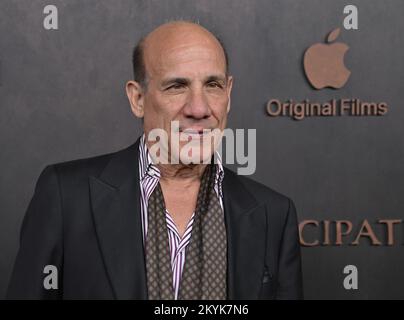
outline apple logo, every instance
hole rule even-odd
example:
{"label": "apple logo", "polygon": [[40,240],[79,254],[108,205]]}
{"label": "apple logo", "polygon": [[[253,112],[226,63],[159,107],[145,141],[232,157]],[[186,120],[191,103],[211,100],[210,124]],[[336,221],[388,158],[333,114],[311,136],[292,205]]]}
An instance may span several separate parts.
{"label": "apple logo", "polygon": [[344,56],[349,47],[349,46],[342,42],[333,43],[339,35],[340,31],[340,27],[331,32],[327,38],[328,44],[317,43],[309,47],[304,54],[304,68],[306,76],[313,87],[317,89],[321,89],[327,87],[338,89],[344,86],[348,79],[351,73],[344,65]]}

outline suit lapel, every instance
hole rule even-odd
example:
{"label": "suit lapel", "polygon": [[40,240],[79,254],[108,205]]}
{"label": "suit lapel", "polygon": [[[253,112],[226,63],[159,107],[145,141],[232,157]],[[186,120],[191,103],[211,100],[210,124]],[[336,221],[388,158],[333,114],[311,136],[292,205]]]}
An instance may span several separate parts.
{"label": "suit lapel", "polygon": [[259,295],[264,268],[266,233],[266,217],[264,205],[259,205],[253,196],[245,187],[234,173],[226,169],[223,182],[224,206],[226,225],[228,244],[228,299],[258,299]]}
{"label": "suit lapel", "polygon": [[107,271],[116,299],[147,299],[146,275],[142,234],[138,169],[138,141],[127,148],[112,155],[111,159],[99,177],[89,177],[92,207],[96,230]]}
{"label": "suit lapel", "polygon": [[[112,156],[109,162],[99,177],[91,176],[89,180],[92,208],[97,234],[109,278],[116,298],[121,299],[147,299],[147,291],[145,263],[140,210],[140,197],[138,167],[138,141],[126,149],[118,152]],[[265,208],[259,204],[234,173],[226,169],[223,186],[225,219],[228,243],[228,298],[233,299],[258,299],[264,267],[266,234],[266,219]]]}

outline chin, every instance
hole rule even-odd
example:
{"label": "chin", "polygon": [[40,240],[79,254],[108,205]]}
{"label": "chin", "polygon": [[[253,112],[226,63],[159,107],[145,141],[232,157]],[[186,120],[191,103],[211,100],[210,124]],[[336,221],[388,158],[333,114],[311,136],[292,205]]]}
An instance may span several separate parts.
{"label": "chin", "polygon": [[212,144],[205,146],[206,147],[201,146],[201,143],[196,143],[188,142],[180,148],[179,156],[180,163],[185,164],[206,164],[210,163],[212,156],[214,152],[214,145]]}

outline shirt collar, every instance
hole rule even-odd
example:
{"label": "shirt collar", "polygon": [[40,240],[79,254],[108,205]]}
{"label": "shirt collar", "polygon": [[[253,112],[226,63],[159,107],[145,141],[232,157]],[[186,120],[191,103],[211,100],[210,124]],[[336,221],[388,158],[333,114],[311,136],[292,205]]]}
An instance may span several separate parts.
{"label": "shirt collar", "polygon": [[147,176],[155,177],[159,179],[160,177],[160,171],[156,165],[153,162],[147,147],[145,140],[145,135],[143,134],[140,140],[139,147],[139,163],[140,179],[142,180]]}

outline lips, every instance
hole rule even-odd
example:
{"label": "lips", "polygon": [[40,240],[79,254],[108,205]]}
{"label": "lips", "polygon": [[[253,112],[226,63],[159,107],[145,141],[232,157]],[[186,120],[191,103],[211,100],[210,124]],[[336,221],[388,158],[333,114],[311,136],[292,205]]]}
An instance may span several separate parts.
{"label": "lips", "polygon": [[185,134],[190,135],[203,135],[208,133],[212,130],[208,128],[197,127],[193,127],[191,128],[186,128],[184,129],[180,128],[179,132]]}

